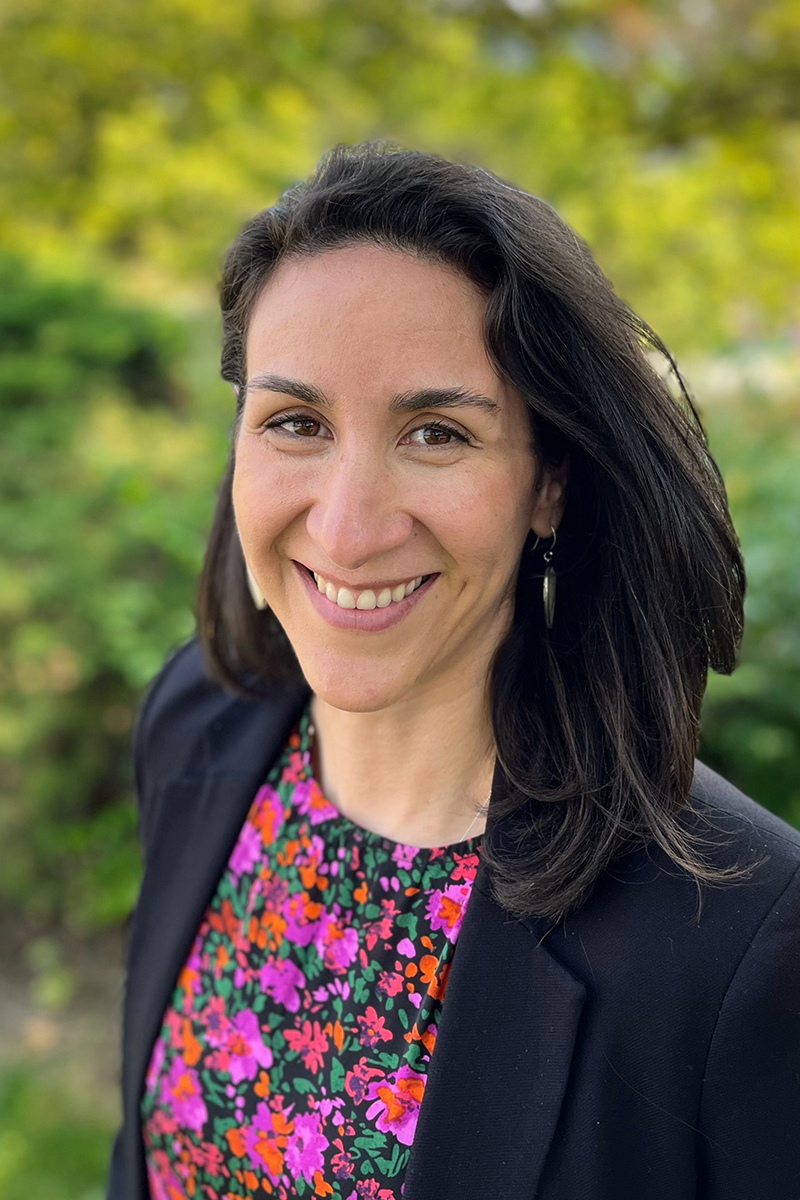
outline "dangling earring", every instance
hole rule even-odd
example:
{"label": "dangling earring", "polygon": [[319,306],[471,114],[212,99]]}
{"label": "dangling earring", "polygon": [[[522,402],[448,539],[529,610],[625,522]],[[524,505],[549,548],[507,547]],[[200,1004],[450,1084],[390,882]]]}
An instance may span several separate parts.
{"label": "dangling earring", "polygon": [[[546,566],[543,579],[543,603],[546,629],[551,629],[553,624],[556,594],[556,573],[551,564],[556,542],[556,532],[551,523],[552,543],[543,556]],[[537,536],[531,550],[535,550],[538,546],[541,539]]]}
{"label": "dangling earring", "polygon": [[259,610],[264,610],[267,606],[267,602],[256,581],[248,565],[245,563],[248,587],[255,606]]}

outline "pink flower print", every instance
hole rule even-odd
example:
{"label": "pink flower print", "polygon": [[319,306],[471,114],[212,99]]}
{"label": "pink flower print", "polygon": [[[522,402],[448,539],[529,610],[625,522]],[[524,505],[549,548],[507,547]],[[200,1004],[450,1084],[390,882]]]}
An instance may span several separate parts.
{"label": "pink flower print", "polygon": [[348,1000],[350,993],[350,986],[346,979],[335,978],[327,985],[327,991],[329,995],[334,997],[339,996],[344,1000]]}
{"label": "pink flower print", "polygon": [[172,1049],[182,1050],[183,1046],[183,1040],[182,1031],[183,1025],[181,1015],[172,1008],[167,1011],[164,1021],[168,1031],[169,1037],[169,1044]]}
{"label": "pink flower print", "polygon": [[257,793],[252,806],[249,821],[259,831],[263,846],[271,844],[275,839],[276,835],[282,824],[284,816],[283,809],[279,796],[271,786],[265,784]]}
{"label": "pink flower print", "polygon": [[341,1115],[337,1110],[343,1106],[344,1102],[341,1098],[324,1097],[317,1103],[317,1109],[322,1117],[327,1118],[332,1112],[334,1115],[334,1123],[337,1124],[341,1123]]}
{"label": "pink flower print", "polygon": [[[260,1100],[250,1123],[241,1127],[246,1152],[254,1171],[266,1171],[273,1185],[277,1185],[282,1170],[283,1156],[278,1144],[275,1120],[270,1109],[264,1102]],[[279,1128],[282,1123],[277,1121]]]}
{"label": "pink flower print", "polygon": [[288,894],[288,886],[286,881],[282,876],[273,875],[263,881],[262,886],[262,893],[263,905],[266,910],[276,913],[280,912]]}
{"label": "pink flower print", "polygon": [[370,1083],[366,1099],[375,1101],[365,1112],[368,1119],[376,1118],[376,1126],[381,1132],[390,1133],[402,1144],[408,1146],[412,1144],[420,1106],[425,1089],[425,1077],[418,1075],[405,1064],[384,1080]]}
{"label": "pink flower print", "polygon": [[403,976],[396,972],[391,972],[384,970],[380,974],[377,983],[378,990],[383,992],[388,996],[393,996],[398,994],[403,988]]}
{"label": "pink flower print", "polygon": [[304,1020],[300,1029],[284,1030],[284,1036],[290,1049],[300,1054],[301,1059],[308,1070],[313,1073],[319,1070],[323,1063],[323,1056],[330,1046],[327,1037],[316,1020],[312,1023],[308,1020]]}
{"label": "pink flower print", "polygon": [[292,795],[292,799],[301,815],[308,816],[311,826],[317,825],[324,821],[337,817],[340,813],[324,796],[316,780],[312,778],[297,783]]}
{"label": "pink flower print", "polygon": [[347,1180],[352,1176],[355,1166],[349,1153],[344,1150],[342,1142],[340,1138],[335,1138],[332,1144],[340,1148],[337,1151],[331,1158],[331,1167],[334,1179],[339,1180]]}
{"label": "pink flower print", "polygon": [[371,1080],[384,1078],[384,1074],[380,1069],[367,1066],[366,1059],[363,1055],[352,1069],[346,1073],[345,1082],[345,1090],[356,1104],[361,1103],[367,1096]]}
{"label": "pink flower print", "polygon": [[207,1110],[201,1095],[198,1074],[179,1056],[175,1057],[166,1076],[161,1079],[160,1100],[163,1105],[168,1106],[173,1116],[181,1127],[200,1132],[208,1118]]}
{"label": "pink flower print", "polygon": [[350,1194],[353,1200],[395,1200],[393,1192],[389,1189],[383,1188],[377,1180],[372,1179],[356,1181],[356,1191]]}
{"label": "pink flower print", "polygon": [[260,833],[248,818],[243,825],[235,847],[230,857],[228,866],[231,873],[238,877],[243,873],[250,872],[258,861],[261,853],[262,841]]}
{"label": "pink flower print", "polygon": [[385,941],[390,938],[394,919],[397,914],[397,905],[393,898],[383,898],[381,901],[382,917],[364,924],[366,948],[371,951],[379,939]]}
{"label": "pink flower print", "polygon": [[184,1193],[184,1186],[173,1171],[167,1153],[162,1149],[155,1149],[152,1153],[152,1160],[147,1167],[149,1190],[152,1200],[173,1200]]}
{"label": "pink flower print", "polygon": [[269,1068],[273,1063],[272,1051],[263,1043],[257,1017],[252,1011],[246,1009],[236,1014],[232,1020],[226,1048],[230,1057],[228,1070],[232,1084],[238,1084],[244,1079],[252,1080],[257,1076],[258,1067]]}
{"label": "pink flower print", "polygon": [[219,1176],[224,1161],[222,1153],[219,1147],[210,1142],[203,1141],[198,1145],[189,1139],[187,1148],[189,1156],[192,1163],[203,1170],[215,1176]]}
{"label": "pink flower print", "polygon": [[324,1151],[328,1145],[328,1140],[320,1130],[319,1117],[314,1112],[296,1116],[294,1123],[294,1129],[287,1143],[284,1162],[295,1178],[302,1176],[308,1182],[312,1182],[315,1169],[321,1171],[324,1165]]}
{"label": "pink flower print", "polygon": [[367,1006],[365,1014],[358,1014],[356,1019],[359,1027],[359,1044],[372,1048],[382,1041],[391,1041],[393,1033],[385,1028],[385,1017],[379,1016],[373,1006]]}
{"label": "pink flower print", "polygon": [[408,870],[412,867],[414,858],[419,848],[414,846],[398,843],[391,856],[393,860],[399,868]]}
{"label": "pink flower print", "polygon": [[[168,1115],[166,1109],[162,1107],[156,1107],[148,1119],[147,1124],[147,1133],[146,1138],[152,1139],[161,1136],[168,1136],[176,1134],[178,1130],[178,1124],[172,1117]],[[148,1141],[148,1145],[152,1145],[152,1141]]]}
{"label": "pink flower print", "polygon": [[397,948],[398,953],[402,954],[407,957],[413,958],[416,952],[413,942],[407,937],[405,937],[398,943]]}
{"label": "pink flower print", "polygon": [[205,1007],[199,1012],[199,1020],[205,1030],[205,1040],[208,1045],[215,1049],[224,1045],[230,1028],[230,1023],[224,1011],[225,1005],[224,999],[220,996],[212,996]]}
{"label": "pink flower print", "polygon": [[300,947],[306,947],[319,935],[320,929],[328,918],[327,912],[323,909],[317,919],[309,920],[304,915],[304,902],[301,893],[296,893],[287,897],[286,901],[283,906],[282,916],[286,922],[284,933],[285,940]]}
{"label": "pink flower print", "polygon": [[287,782],[296,783],[303,778],[305,765],[303,757],[298,750],[293,750],[288,754],[286,763],[282,775],[282,781]]}
{"label": "pink flower print", "polygon": [[314,940],[314,944],[326,968],[337,974],[343,974],[355,958],[358,950],[358,933],[356,928],[345,925],[341,919],[325,913],[325,920],[321,919],[317,935]]}
{"label": "pink flower print", "polygon": [[151,1057],[145,1080],[145,1087],[148,1092],[154,1091],[158,1077],[164,1062],[165,1054],[165,1043],[159,1036],[155,1043]]}
{"label": "pink flower print", "polygon": [[473,852],[463,855],[454,852],[454,858],[455,866],[450,876],[451,882],[457,882],[462,880],[469,883],[473,882],[478,866],[478,857],[477,853]]}
{"label": "pink flower print", "polygon": [[288,959],[269,959],[262,966],[260,972],[260,985],[262,990],[290,1012],[297,1012],[300,1006],[300,998],[297,990],[305,984],[305,975],[299,967]]}
{"label": "pink flower print", "polygon": [[455,942],[463,920],[464,911],[471,891],[470,886],[465,884],[452,884],[443,891],[437,888],[429,898],[426,913],[432,930],[443,930],[450,941]]}

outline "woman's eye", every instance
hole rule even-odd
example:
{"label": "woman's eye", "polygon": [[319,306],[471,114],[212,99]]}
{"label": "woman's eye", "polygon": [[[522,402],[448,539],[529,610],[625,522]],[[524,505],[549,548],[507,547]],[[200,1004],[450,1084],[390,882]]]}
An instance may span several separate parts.
{"label": "woman's eye", "polygon": [[440,421],[434,421],[425,424],[412,431],[412,434],[433,431],[436,440],[424,442],[421,444],[432,446],[451,446],[454,440],[463,443],[467,443],[468,439],[462,432],[455,427]]}
{"label": "woman's eye", "polygon": [[[314,438],[314,428],[321,428],[321,422],[307,414],[300,413],[281,416],[270,421],[265,424],[264,429],[279,429],[290,437],[307,438]],[[301,427],[302,432],[291,431],[285,427],[292,425]]]}

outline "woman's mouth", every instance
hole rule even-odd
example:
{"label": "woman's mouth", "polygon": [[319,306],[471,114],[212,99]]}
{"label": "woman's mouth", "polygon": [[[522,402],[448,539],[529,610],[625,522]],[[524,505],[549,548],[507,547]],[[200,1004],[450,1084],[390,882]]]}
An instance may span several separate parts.
{"label": "woman's mouth", "polygon": [[430,590],[439,573],[423,575],[391,588],[355,590],[336,586],[313,572],[303,564],[292,560],[314,609],[333,627],[348,630],[377,632],[386,629],[402,620]]}

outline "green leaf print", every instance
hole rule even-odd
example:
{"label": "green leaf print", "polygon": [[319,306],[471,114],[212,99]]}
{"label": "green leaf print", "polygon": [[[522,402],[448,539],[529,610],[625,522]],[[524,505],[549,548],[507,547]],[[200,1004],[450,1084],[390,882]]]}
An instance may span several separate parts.
{"label": "green leaf print", "polygon": [[399,1143],[395,1142],[391,1158],[379,1157],[376,1158],[376,1164],[381,1171],[388,1177],[395,1177],[402,1164],[398,1162],[401,1154],[401,1148]]}
{"label": "green leaf print", "polygon": [[[364,1134],[355,1138],[354,1141],[355,1146],[372,1154],[384,1148],[387,1143],[387,1138],[385,1134],[377,1130],[371,1130]],[[369,1161],[365,1159],[361,1170],[366,1170]]]}
{"label": "green leaf print", "polygon": [[340,1059],[334,1057],[331,1061],[331,1068],[330,1075],[331,1087],[334,1092],[340,1092],[344,1090],[345,1073],[345,1069]]}
{"label": "green leaf print", "polygon": [[367,985],[363,977],[359,976],[355,981],[353,989],[353,1000],[356,1005],[361,1005],[367,999],[370,994],[370,990]]}
{"label": "green leaf print", "polygon": [[416,939],[417,933],[418,918],[416,914],[411,912],[399,914],[395,919],[397,927],[406,928],[409,936],[412,941]]}

